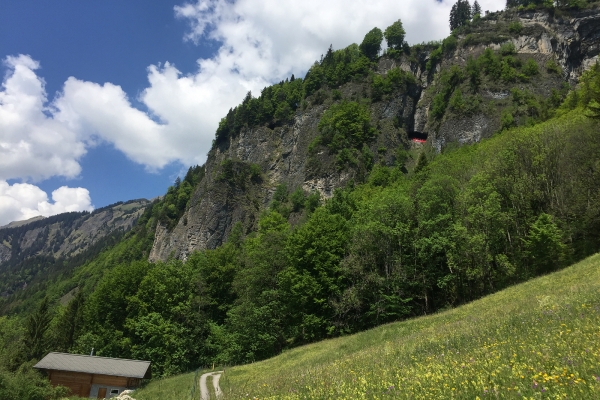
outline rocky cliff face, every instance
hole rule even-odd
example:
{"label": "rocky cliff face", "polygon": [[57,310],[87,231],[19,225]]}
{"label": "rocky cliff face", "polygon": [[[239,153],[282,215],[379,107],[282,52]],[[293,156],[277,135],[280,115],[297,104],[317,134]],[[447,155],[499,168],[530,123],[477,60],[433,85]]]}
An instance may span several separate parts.
{"label": "rocky cliff face", "polygon": [[[376,163],[394,165],[396,149],[418,147],[409,140],[413,134],[429,135],[428,144],[439,151],[450,142],[462,144],[476,142],[497,132],[501,125],[501,112],[507,108],[511,88],[515,87],[545,98],[568,84],[573,85],[583,70],[598,60],[600,49],[600,13],[597,9],[573,13],[561,17],[547,12],[505,13],[490,16],[473,28],[470,33],[458,35],[458,46],[439,61],[434,69],[426,69],[432,49],[425,47],[396,59],[383,56],[374,73],[384,75],[391,69],[397,67],[413,75],[418,82],[370,104],[372,125],[380,132],[370,146]],[[165,260],[171,257],[184,259],[195,250],[215,248],[226,240],[234,224],[240,221],[247,232],[255,228],[259,213],[269,205],[277,185],[285,184],[290,191],[300,187],[307,193],[318,191],[324,199],[332,196],[334,190],[362,177],[360,168],[336,168],[334,157],[326,151],[310,154],[309,146],[319,133],[317,127],[322,114],[335,102],[330,95],[322,104],[315,96],[309,96],[306,107],[296,112],[293,123],[273,128],[264,126],[245,130],[210,151],[206,164],[206,174],[193,195],[186,212],[172,231],[158,224],[150,261]],[[483,105],[480,112],[469,115],[447,115],[440,121],[434,121],[430,114],[440,72],[454,65],[464,68],[469,57],[478,57],[489,47],[498,51],[502,43],[512,43],[517,51],[514,57],[524,60],[532,57],[543,70],[539,76],[529,82],[518,82],[513,85],[482,85],[478,93]],[[338,89],[343,99],[356,100],[367,97],[372,87],[367,81],[347,83]],[[543,67],[549,60],[559,65],[562,73],[547,73]],[[233,169],[238,180],[223,179],[226,168]],[[252,165],[260,167],[261,177],[249,178]],[[507,30],[509,24],[517,22],[520,27],[517,32]]]}
{"label": "rocky cliff face", "polygon": [[44,256],[56,258],[66,258],[76,256],[115,232],[126,232],[131,228],[144,211],[149,202],[143,199],[114,205],[102,208],[90,213],[68,213],[42,219],[38,218],[8,225],[0,228],[0,272],[5,265],[21,262],[33,256]]}
{"label": "rocky cliff face", "polygon": [[[542,68],[550,61],[554,61],[560,68],[561,74],[548,74],[543,78],[515,86],[522,90],[526,90],[543,97],[549,97],[553,89],[558,90],[566,83],[572,86],[576,83],[582,72],[598,61],[600,50],[600,10],[592,9],[561,15],[554,15],[548,12],[507,12],[499,14],[498,18],[487,21],[478,29],[474,29],[472,34],[458,36],[464,42],[472,41],[476,42],[479,36],[489,35],[498,26],[518,22],[522,27],[520,31],[505,36],[499,34],[492,43],[467,45],[457,50],[436,67],[438,72],[453,65],[464,67],[469,56],[478,57],[488,47],[498,51],[504,43],[514,44],[517,58],[524,60],[532,57]],[[473,143],[490,136],[499,130],[501,125],[499,112],[494,113],[491,109],[477,115],[456,118],[448,118],[439,126],[432,126],[429,116],[431,105],[431,98],[424,97],[419,105],[416,118],[419,129],[429,132],[431,145],[439,151],[449,142]],[[491,86],[482,88],[481,95],[488,104],[500,103],[510,97],[510,91],[503,88]]]}

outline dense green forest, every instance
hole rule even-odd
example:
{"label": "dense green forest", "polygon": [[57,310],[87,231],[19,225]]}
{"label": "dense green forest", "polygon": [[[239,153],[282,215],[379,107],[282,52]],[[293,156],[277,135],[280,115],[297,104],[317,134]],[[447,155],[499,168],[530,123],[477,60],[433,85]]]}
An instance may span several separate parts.
{"label": "dense green forest", "polygon": [[[473,146],[449,146],[440,154],[425,151],[407,168],[408,153],[400,148],[395,166],[378,164],[366,145],[377,132],[370,124],[363,98],[341,101],[324,113],[319,124],[320,134],[312,147],[321,146],[337,156],[339,169],[355,162],[365,170],[361,180],[339,190],[326,202],[316,195],[278,185],[270,207],[261,214],[257,231],[247,235],[238,224],[222,247],[193,253],[187,261],[147,262],[158,221],[172,229],[185,211],[194,190],[206,172],[203,167],[193,167],[145,212],[134,229],[82,266],[38,284],[35,290],[23,295],[21,310],[30,310],[27,316],[0,316],[0,398],[38,399],[61,395],[59,388],[52,393],[30,366],[48,351],[65,351],[88,354],[93,346],[97,355],[151,360],[155,377],[171,375],[214,363],[230,365],[261,360],[296,346],[460,305],[527,279],[556,270],[600,250],[600,140],[598,121],[600,102],[600,65],[584,74],[577,89],[544,102],[515,90],[511,94],[513,111],[500,133]],[[221,146],[244,126],[285,124],[310,95],[314,99],[336,96],[335,88],[353,79],[371,82],[370,101],[415,84],[412,77],[396,69],[382,77],[373,75],[373,36],[382,40],[383,32],[370,31],[362,44],[328,52],[302,79],[293,78],[265,89],[257,99],[249,95],[219,123],[214,146]],[[537,73],[537,65],[518,64],[507,47],[497,52],[487,51],[463,72],[444,72],[433,101],[433,118],[471,106],[459,92],[494,73],[501,79],[526,80]],[[397,28],[384,31],[392,52],[405,52]],[[229,178],[235,182],[237,172],[252,180],[252,175],[232,168]],[[287,220],[291,211],[301,215],[293,225]],[[449,40],[434,47],[442,53]],[[528,114],[530,108],[543,111]]]}

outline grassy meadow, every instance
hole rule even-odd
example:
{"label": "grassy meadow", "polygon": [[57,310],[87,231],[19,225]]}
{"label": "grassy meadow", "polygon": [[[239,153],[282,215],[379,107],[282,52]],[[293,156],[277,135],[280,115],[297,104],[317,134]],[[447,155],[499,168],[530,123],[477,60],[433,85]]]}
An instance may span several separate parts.
{"label": "grassy meadow", "polygon": [[[463,398],[467,399],[506,398],[552,399],[565,398],[600,398],[600,255],[595,255],[567,269],[532,280],[455,309],[407,321],[385,325],[359,334],[325,341],[291,350],[269,360],[228,369],[220,381],[226,399],[250,398],[305,399],[373,399],[393,398],[434,399]],[[155,398],[139,395],[139,400]]]}
{"label": "grassy meadow", "polygon": [[[189,372],[191,373],[182,374],[165,379],[159,379],[151,381],[150,383],[141,389],[135,391],[133,397],[137,400],[150,400],[154,399],[167,400],[181,400],[190,399],[196,377],[199,379],[201,373]],[[195,394],[194,399],[200,399],[199,387],[196,387],[193,393]]]}

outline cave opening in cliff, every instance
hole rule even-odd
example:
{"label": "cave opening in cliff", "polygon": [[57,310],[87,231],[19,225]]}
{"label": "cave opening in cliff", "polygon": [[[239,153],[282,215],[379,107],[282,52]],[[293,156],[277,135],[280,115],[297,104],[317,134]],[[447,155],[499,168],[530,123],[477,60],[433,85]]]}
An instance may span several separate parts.
{"label": "cave opening in cliff", "polygon": [[426,132],[421,132],[413,131],[408,133],[408,137],[411,141],[415,142],[422,143],[426,142],[428,135]]}

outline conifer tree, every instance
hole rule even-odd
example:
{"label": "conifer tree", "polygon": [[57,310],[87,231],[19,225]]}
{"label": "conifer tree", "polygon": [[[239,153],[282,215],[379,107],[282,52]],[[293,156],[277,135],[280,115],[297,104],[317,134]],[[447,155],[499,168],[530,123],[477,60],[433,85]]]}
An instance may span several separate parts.
{"label": "conifer tree", "polygon": [[466,24],[470,21],[471,17],[471,6],[468,0],[458,0],[453,6],[450,13],[450,27],[451,31],[462,26]]}
{"label": "conifer tree", "polygon": [[28,317],[25,327],[26,328],[24,340],[25,348],[27,353],[27,359],[39,359],[43,354],[46,349],[47,340],[46,333],[50,325],[52,318],[49,307],[49,300],[46,296],[42,301],[36,312]]}
{"label": "conifer tree", "polygon": [[481,7],[477,0],[475,0],[475,2],[473,4],[471,13],[473,18],[477,14],[481,15],[482,9],[481,11]]}

